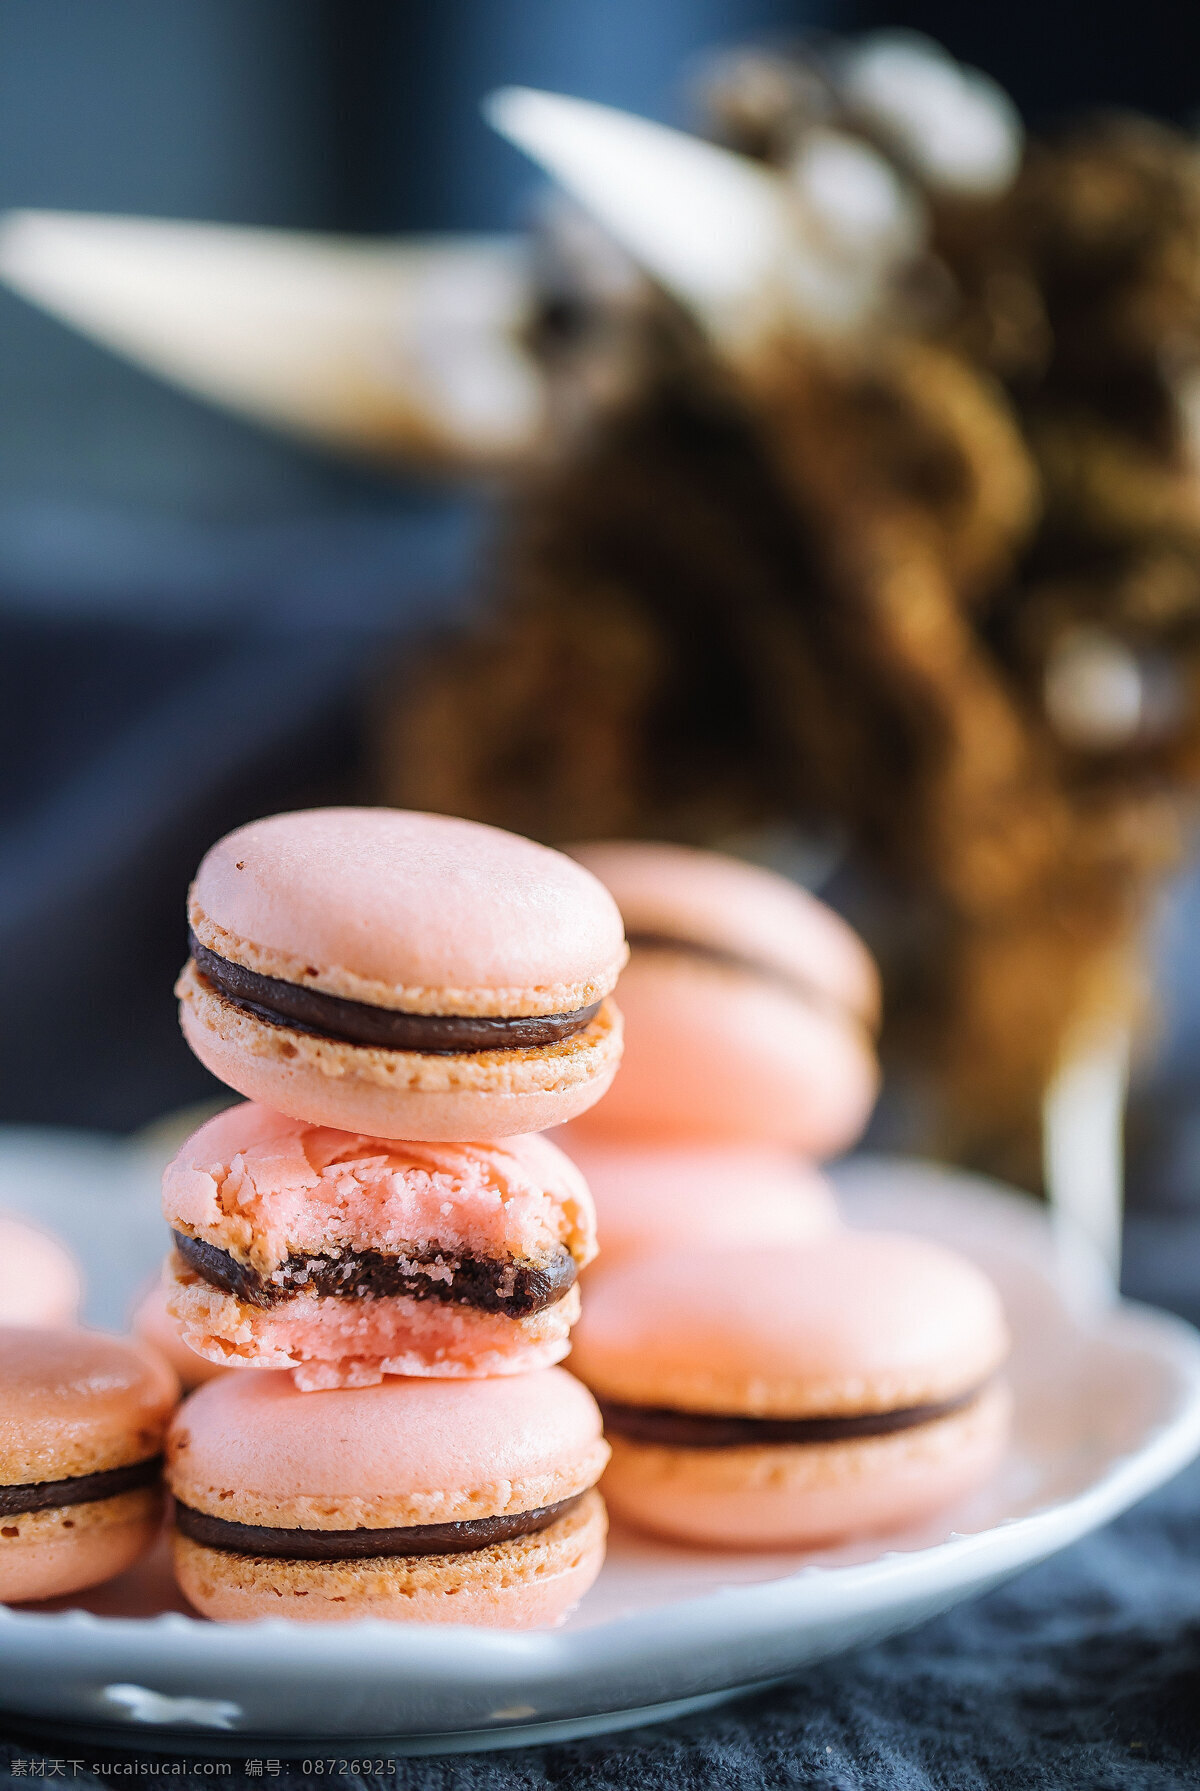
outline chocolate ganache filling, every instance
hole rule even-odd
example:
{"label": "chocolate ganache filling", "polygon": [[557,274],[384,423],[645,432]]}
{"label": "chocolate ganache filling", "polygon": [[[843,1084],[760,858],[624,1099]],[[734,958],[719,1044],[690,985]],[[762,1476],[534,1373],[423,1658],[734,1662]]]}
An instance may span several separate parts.
{"label": "chocolate ganache filling", "polygon": [[268,1308],[306,1292],[324,1296],[354,1298],[403,1296],[465,1306],[514,1318],[528,1317],[558,1302],[574,1284],[577,1273],[576,1261],[564,1246],[557,1246],[542,1264],[514,1259],[503,1260],[431,1251],[400,1257],[366,1249],[315,1255],[292,1254],[268,1276],[207,1241],[173,1231],[174,1243],[185,1263],[209,1283],[254,1306]]}
{"label": "chocolate ganache filling", "polygon": [[189,933],[189,950],[201,975],[228,1001],[269,1024],[361,1046],[436,1054],[450,1054],[544,1046],[568,1039],[585,1029],[602,1005],[600,1001],[568,1013],[510,1017],[405,1013],[351,1000],[261,974],[212,952]]}
{"label": "chocolate ganache filling", "polygon": [[98,1502],[157,1482],[161,1474],[162,1456],[157,1455],[146,1460],[91,1474],[52,1481],[0,1486],[0,1517],[33,1512],[60,1506]]}
{"label": "chocolate ganache filling", "polygon": [[287,1560],[328,1561],[368,1559],[387,1555],[417,1557],[467,1553],[545,1530],[579,1503],[582,1493],[551,1505],[525,1512],[438,1524],[388,1528],[360,1528],[349,1530],[304,1530],[245,1524],[215,1517],[176,1501],[175,1524],[180,1532],[199,1544],[226,1552]]}
{"label": "chocolate ganache filling", "polygon": [[716,1414],[632,1405],[598,1398],[607,1431],[633,1441],[681,1448],[714,1449],[771,1444],[827,1443],[892,1434],[940,1419],[963,1409],[978,1397],[983,1388],[977,1387],[946,1401],[888,1411],[837,1416],[785,1417],[760,1417],[737,1414]]}

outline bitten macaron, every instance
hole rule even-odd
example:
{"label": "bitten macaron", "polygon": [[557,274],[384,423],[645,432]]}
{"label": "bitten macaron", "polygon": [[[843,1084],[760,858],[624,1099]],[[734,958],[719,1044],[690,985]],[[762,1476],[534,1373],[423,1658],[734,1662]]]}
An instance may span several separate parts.
{"label": "bitten macaron", "polygon": [[178,984],[183,1031],[199,1060],[230,1087],[293,1118],[389,1138],[458,1141],[540,1131],[581,1113],[607,1090],[621,1055],[621,1021],[610,996],[627,954],[617,907],[597,879],[565,855],[497,829],[450,817],[380,809],[341,808],[282,814],[247,825],[218,842],[203,859],[189,897],[191,956]]}
{"label": "bitten macaron", "polygon": [[256,1372],[220,1377],[192,1396],[176,1417],[168,1443],[168,1478],[175,1501],[174,1562],[180,1588],[201,1613],[230,1622],[277,1614],[313,1622],[367,1617],[522,1628],[556,1624],[578,1602],[598,1574],[606,1550],[604,1502],[594,1489],[607,1457],[597,1406],[584,1388],[563,1370],[553,1369],[483,1382],[392,1379],[368,1388],[301,1394],[288,1376]]}
{"label": "bitten macaron", "polygon": [[164,1434],[180,1390],[167,1364],[149,1351],[119,1339],[83,1330],[7,1327],[0,1330],[0,1596],[5,1602],[44,1599],[93,1586],[129,1567],[154,1541],[162,1517],[161,1469]]}
{"label": "bitten macaron", "polygon": [[597,1137],[727,1143],[744,1140],[786,1147],[818,1160],[846,1149],[860,1135],[878,1090],[875,1042],[881,992],[873,960],[852,929],[827,907],[777,873],[719,854],[673,845],[613,842],[574,847],[574,855],[606,884],[621,909],[632,954],[618,991],[625,1022],[625,1058],[610,1096],[581,1127]]}
{"label": "bitten macaron", "polygon": [[614,1514],[667,1538],[720,1548],[809,1547],[901,1527],[930,1516],[983,1483],[1003,1456],[1011,1401],[999,1374],[1010,1347],[1000,1299],[975,1265],[937,1244],[905,1235],[843,1232],[806,1245],[771,1250],[683,1249],[620,1263],[592,1277],[572,1364],[600,1401],[613,1454],[603,1489]]}
{"label": "bitten macaron", "polygon": [[595,1272],[603,1275],[614,1262],[635,1254],[698,1246],[771,1248],[805,1243],[838,1227],[839,1217],[830,1181],[819,1170],[779,1150],[739,1146],[628,1145],[576,1136],[569,1126],[557,1137],[585,1177],[595,1203],[602,1249]]}
{"label": "bitten macaron", "polygon": [[549,1365],[565,1355],[580,1303],[576,1276],[596,1252],[594,1208],[584,1178],[563,1153],[542,1136],[516,1137],[484,1144],[404,1142],[309,1125],[247,1102],[218,1114],[188,1140],[163,1175],[163,1210],[174,1236],[169,1306],[188,1346],[210,1361],[233,1367],[292,1368],[302,1389],[367,1384],[389,1374],[480,1377],[517,1374]]}
{"label": "bitten macaron", "polygon": [[65,1246],[49,1233],[23,1219],[7,1213],[0,1213],[0,1325],[53,1326],[74,1322],[82,1293],[79,1267]]}

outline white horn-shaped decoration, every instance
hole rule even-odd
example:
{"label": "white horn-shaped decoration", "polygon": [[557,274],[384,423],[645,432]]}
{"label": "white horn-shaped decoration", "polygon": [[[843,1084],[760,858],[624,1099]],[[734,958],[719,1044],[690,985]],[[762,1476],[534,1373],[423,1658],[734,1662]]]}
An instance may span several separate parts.
{"label": "white horn-shaped decoration", "polygon": [[936,43],[918,33],[900,30],[872,33],[850,44],[842,56],[841,79],[846,98],[902,155],[931,190],[957,196],[986,200],[1004,193],[1015,178],[1023,153],[1024,133],[1021,118],[1009,96],[994,80],[977,70],[960,65]]}
{"label": "white horn-shaped decoration", "polygon": [[374,240],[130,217],[17,210],[0,222],[0,278],[25,297],[88,336],[192,392],[257,420],[345,450],[396,460],[408,458],[479,467],[508,463],[533,447],[543,411],[540,377],[518,342],[532,292],[525,250],[517,237]]}
{"label": "white horn-shaped decoration", "polygon": [[490,123],[574,196],[652,276],[699,318],[718,340],[741,337],[757,323],[763,300],[781,276],[797,228],[781,178],[751,160],[678,131],[593,102],[521,87],[508,87],[491,95],[483,108]]}

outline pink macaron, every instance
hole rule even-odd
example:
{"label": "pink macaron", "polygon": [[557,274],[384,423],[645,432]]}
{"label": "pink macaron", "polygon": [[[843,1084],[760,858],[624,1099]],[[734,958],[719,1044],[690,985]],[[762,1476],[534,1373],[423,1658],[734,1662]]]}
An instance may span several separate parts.
{"label": "pink macaron", "polygon": [[83,1330],[7,1326],[0,1330],[0,1598],[7,1602],[56,1597],[100,1583],[128,1567],[155,1541],[161,1518],[161,1461],[164,1433],[180,1392],[175,1377],[160,1357],[127,1341]]}
{"label": "pink macaron", "polygon": [[132,1320],[132,1329],[135,1337],[155,1350],[170,1364],[185,1391],[189,1391],[209,1380],[228,1371],[227,1364],[210,1361],[184,1343],[181,1326],[168,1309],[169,1290],[161,1279],[147,1290],[136,1306]]}
{"label": "pink macaron", "polygon": [[603,1501],[594,1489],[607,1459],[598,1410],[584,1387],[560,1369],[511,1378],[469,1382],[393,1379],[369,1388],[300,1395],[287,1376],[265,1373],[225,1376],[198,1391],[181,1409],[169,1435],[167,1477],[175,1499],[174,1561],[179,1585],[200,1612],[226,1622],[281,1615],[308,1621],[351,1620],[365,1617],[526,1628],[558,1623],[592,1585],[604,1558],[606,1523]]}
{"label": "pink macaron", "polygon": [[774,1248],[804,1243],[837,1228],[839,1218],[830,1182],[819,1170],[781,1151],[751,1146],[703,1146],[628,1144],[577,1136],[570,1126],[556,1136],[586,1178],[595,1203],[601,1253],[594,1273],[603,1274],[612,1263],[631,1255],[673,1249],[683,1240],[687,1246]]}
{"label": "pink macaron", "polygon": [[773,1144],[818,1160],[846,1149],[861,1133],[877,1092],[878,1072],[873,1040],[878,1021],[879,985],[873,961],[853,931],[834,912],[780,875],[732,858],[680,846],[614,842],[578,847],[574,855],[607,885],[622,912],[632,954],[619,989],[626,1036],[624,1063],[610,1095],[581,1127],[597,1137]]}
{"label": "pink macaron", "polygon": [[540,1131],[581,1113],[604,1093],[616,1071],[621,1045],[620,1017],[609,997],[626,956],[619,911],[596,878],[564,855],[499,830],[446,816],[348,807],[283,814],[245,826],[215,844],[200,866],[188,903],[192,954],[178,984],[183,1030],[198,1058],[227,1085],[292,1117],[381,1137],[457,1141]]}
{"label": "pink macaron", "polygon": [[219,1113],[186,1143],[163,1175],[163,1211],[174,1233],[169,1306],[188,1346],[206,1359],[229,1366],[293,1368],[303,1389],[370,1384],[386,1374],[473,1377],[522,1373],[562,1359],[579,1306],[577,1275],[596,1252],[594,1210],[584,1178],[563,1153],[541,1136],[518,1137],[481,1144],[402,1142],[309,1125],[248,1102]]}
{"label": "pink macaron", "polygon": [[81,1295],[81,1279],[78,1266],[66,1247],[47,1231],[13,1215],[0,1212],[0,1325],[53,1326],[69,1324],[76,1319]]}
{"label": "pink macaron", "polygon": [[939,1245],[903,1235],[842,1232],[808,1244],[771,1250],[683,1249],[630,1259],[592,1277],[572,1365],[599,1398],[614,1455],[603,1488],[614,1514],[670,1539],[724,1548],[810,1547],[899,1528],[932,1515],[975,1488],[994,1470],[1006,1445],[1010,1396],[998,1375],[1010,1347],[999,1297],[978,1268]]}

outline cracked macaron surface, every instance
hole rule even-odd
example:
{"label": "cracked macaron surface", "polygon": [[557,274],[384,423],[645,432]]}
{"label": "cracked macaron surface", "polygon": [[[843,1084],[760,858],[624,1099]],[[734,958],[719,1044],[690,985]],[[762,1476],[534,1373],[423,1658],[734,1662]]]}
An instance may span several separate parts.
{"label": "cracked macaron surface", "polygon": [[121,1339],[83,1330],[0,1327],[0,1600],[40,1600],[93,1586],[130,1566],[155,1540],[161,1516],[161,1460],[165,1430],[180,1393],[170,1368],[151,1351]]}
{"label": "cracked macaron surface", "polygon": [[1001,1304],[989,1281],[974,1265],[931,1241],[899,1234],[842,1232],[805,1244],[771,1250],[682,1248],[596,1270],[572,1364],[602,1404],[613,1455],[604,1488],[614,1512],[659,1534],[718,1547],[803,1547],[892,1528],[923,1518],[977,1487],[994,1469],[1005,1449],[1011,1400],[999,1374],[1010,1348]]}
{"label": "cracked macaron surface", "polygon": [[820,1159],[847,1149],[864,1127],[879,1086],[874,1040],[879,1021],[880,987],[873,959],[851,928],[826,905],[773,871],[720,854],[681,846],[635,842],[596,842],[571,849],[604,883],[622,911],[632,957],[618,988],[626,1032],[622,1074],[602,1107],[586,1116],[580,1127],[598,1138],[773,1145]]}
{"label": "cracked macaron surface", "polygon": [[550,1369],[515,1378],[470,1382],[392,1379],[368,1388],[301,1395],[286,1376],[258,1373],[224,1377],[201,1390],[180,1410],[168,1443],[168,1480],[176,1501],[176,1573],[187,1596],[207,1615],[235,1621],[273,1613],[320,1621],[368,1616],[523,1627],[558,1622],[591,1585],[604,1557],[604,1504],[594,1489],[608,1456],[596,1405],[584,1388],[562,1370]]}
{"label": "cracked macaron surface", "polygon": [[187,1141],[163,1175],[163,1210],[176,1238],[170,1267],[171,1309],[189,1346],[207,1359],[233,1366],[294,1368],[301,1387],[364,1385],[386,1373],[449,1376],[520,1373],[561,1359],[578,1309],[577,1274],[596,1254],[594,1211],[584,1178],[564,1154],[542,1137],[518,1137],[481,1144],[402,1142],[309,1125],[248,1102],[216,1116]]}
{"label": "cracked macaron surface", "polygon": [[577,1115],[601,1096],[612,1080],[621,1053],[621,1019],[609,997],[627,955],[619,912],[599,881],[565,855],[491,827],[448,817],[379,809],[327,809],[280,815],[247,825],[217,843],[204,858],[188,899],[192,955],[178,984],[184,1035],[203,1063],[236,1090],[295,1117],[390,1138],[467,1140],[537,1131]]}

